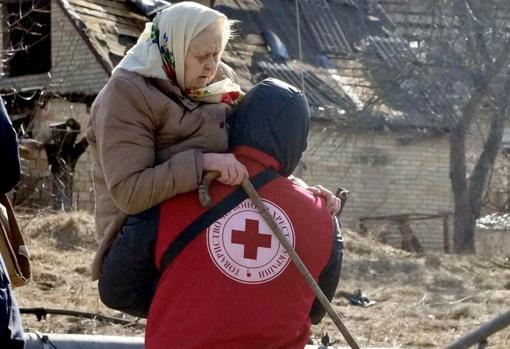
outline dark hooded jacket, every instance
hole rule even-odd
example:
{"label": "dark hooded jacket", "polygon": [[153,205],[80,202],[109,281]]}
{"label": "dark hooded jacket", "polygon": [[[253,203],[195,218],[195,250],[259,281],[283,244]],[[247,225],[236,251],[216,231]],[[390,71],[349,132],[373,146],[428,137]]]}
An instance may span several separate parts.
{"label": "dark hooded jacket", "polygon": [[18,145],[16,132],[13,128],[2,100],[0,97],[0,162],[2,169],[0,172],[0,193],[6,193],[13,189],[20,177],[20,163],[18,151]]}
{"label": "dark hooded jacket", "polygon": [[275,79],[265,79],[248,92],[236,110],[232,119],[230,132],[229,143],[231,149],[237,146],[244,145],[260,150],[278,160],[281,166],[279,173],[284,176],[289,176],[295,169],[303,153],[306,149],[309,124],[309,109],[307,101],[302,92],[295,87]]}
{"label": "dark hooded jacket", "polygon": [[[305,251],[305,256],[315,267],[319,283],[328,298],[332,298],[339,279],[342,255],[342,244],[337,223],[328,212],[321,209],[323,202],[297,187],[285,177],[292,173],[305,149],[309,123],[309,110],[307,102],[302,92],[290,85],[274,79],[267,79],[255,86],[245,97],[234,114],[230,130],[230,140],[231,148],[241,162],[246,165],[251,176],[271,166],[283,176],[265,186],[260,192],[263,198],[264,190],[269,190],[268,197],[282,207],[290,204],[286,201],[282,201],[286,196],[297,198],[295,203],[290,203],[291,220],[295,216],[317,218],[312,234],[317,234],[317,244],[326,241],[324,246],[330,246],[318,254],[323,262],[314,260],[316,252]],[[140,283],[144,276],[158,274],[157,268],[146,266],[146,255],[151,253],[155,237],[158,236],[155,264],[159,264],[163,251],[172,240],[205,211],[197,203],[196,192],[180,195],[142,214],[131,216],[114,244],[114,254],[110,253],[105,262],[105,268],[99,283],[99,288],[102,299],[105,304],[116,309],[140,316],[146,315],[155,286],[154,282]],[[182,275],[195,273],[181,258],[182,254],[194,253],[194,243],[205,243],[205,234],[202,234],[181,250],[168,269],[182,271]],[[216,183],[211,187],[212,194],[216,191],[219,196],[213,198],[213,203],[217,203],[234,188]],[[308,310],[312,323],[319,323],[325,312],[316,301]],[[118,263],[127,254],[133,257],[135,265],[123,266]],[[114,280],[116,275],[128,276],[119,284],[112,284],[107,280]],[[302,287],[311,292],[299,275],[293,275],[303,283]],[[296,226],[304,226],[308,224],[297,219]],[[109,276],[106,270],[114,270],[115,275]],[[204,256],[204,245],[197,254]],[[211,265],[211,261],[206,259],[203,265]],[[206,273],[218,271],[213,268]],[[115,257],[117,253],[121,254],[120,258]],[[192,283],[185,283],[192,288]],[[171,301],[177,301],[178,296]],[[166,277],[173,278],[165,273]],[[187,286],[183,288],[189,291]]]}
{"label": "dark hooded jacket", "polygon": [[[0,254],[0,347],[16,349],[24,347],[24,332],[21,323],[21,318],[15,296],[12,290],[6,266]],[[20,164],[18,152],[18,145],[16,133],[13,128],[5,107],[1,98],[0,99],[0,194],[6,193],[13,189],[20,176]]]}

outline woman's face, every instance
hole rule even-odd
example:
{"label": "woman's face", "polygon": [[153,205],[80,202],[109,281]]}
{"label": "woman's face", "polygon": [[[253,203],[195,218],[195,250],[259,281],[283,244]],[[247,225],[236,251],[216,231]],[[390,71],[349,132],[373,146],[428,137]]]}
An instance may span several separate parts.
{"label": "woman's face", "polygon": [[221,57],[223,34],[223,23],[220,21],[216,21],[201,32],[191,40],[185,60],[185,89],[191,89],[202,88],[209,84],[216,74]]}

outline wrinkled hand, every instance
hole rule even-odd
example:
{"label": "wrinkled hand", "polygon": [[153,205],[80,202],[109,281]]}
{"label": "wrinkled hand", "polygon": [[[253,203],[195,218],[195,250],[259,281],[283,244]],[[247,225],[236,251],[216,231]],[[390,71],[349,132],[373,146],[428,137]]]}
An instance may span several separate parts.
{"label": "wrinkled hand", "polygon": [[333,215],[337,215],[340,211],[341,206],[342,204],[341,200],[337,197],[329,190],[320,185],[317,185],[312,187],[308,187],[307,190],[311,192],[315,195],[319,196],[325,199],[328,208],[332,213]]}
{"label": "wrinkled hand", "polygon": [[222,154],[218,153],[203,153],[203,169],[206,171],[219,171],[221,176],[216,179],[222,183],[228,185],[239,185],[243,179],[249,177],[246,167],[237,160],[233,154],[229,153]]}

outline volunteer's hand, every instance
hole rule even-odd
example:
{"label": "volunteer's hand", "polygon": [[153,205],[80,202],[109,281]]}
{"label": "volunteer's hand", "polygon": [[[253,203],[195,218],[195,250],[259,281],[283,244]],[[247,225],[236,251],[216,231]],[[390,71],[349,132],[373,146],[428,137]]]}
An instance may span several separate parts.
{"label": "volunteer's hand", "polygon": [[308,187],[307,190],[311,192],[315,195],[322,197],[326,200],[327,207],[329,208],[333,215],[337,215],[340,211],[341,205],[342,204],[341,200],[337,197],[329,190],[320,185],[317,185],[312,187]]}
{"label": "volunteer's hand", "polygon": [[243,179],[249,177],[246,167],[237,160],[233,154],[229,153],[203,153],[203,169],[206,171],[217,171],[222,174],[216,179],[222,183],[228,185],[239,185]]}

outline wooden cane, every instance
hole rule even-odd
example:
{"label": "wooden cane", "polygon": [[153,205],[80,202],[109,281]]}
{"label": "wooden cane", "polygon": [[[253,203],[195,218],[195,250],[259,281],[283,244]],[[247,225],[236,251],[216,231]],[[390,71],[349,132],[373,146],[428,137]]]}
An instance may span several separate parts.
{"label": "wooden cane", "polygon": [[209,208],[211,205],[212,201],[208,192],[210,184],[217,178],[220,176],[220,172],[216,171],[209,171],[204,174],[204,175],[198,187],[198,195],[201,206],[205,208]]}
{"label": "wooden cane", "polygon": [[[321,304],[333,321],[352,349],[361,349],[356,340],[351,334],[344,324],[338,313],[334,309],[295,250],[286,238],[262,201],[249,179],[245,178],[242,182],[241,185],[257,209],[271,229],[278,240],[283,246],[293,262],[304,277],[309,286],[311,287]],[[219,175],[216,173],[211,174],[207,173],[204,177],[205,184],[199,188],[199,198],[202,204],[210,204],[211,200],[207,190],[207,188],[211,181]]]}

